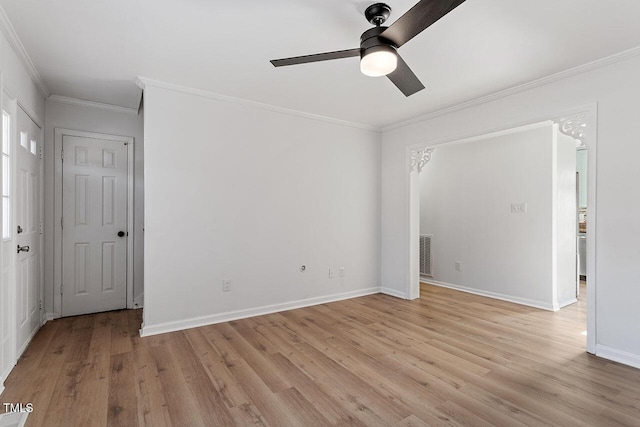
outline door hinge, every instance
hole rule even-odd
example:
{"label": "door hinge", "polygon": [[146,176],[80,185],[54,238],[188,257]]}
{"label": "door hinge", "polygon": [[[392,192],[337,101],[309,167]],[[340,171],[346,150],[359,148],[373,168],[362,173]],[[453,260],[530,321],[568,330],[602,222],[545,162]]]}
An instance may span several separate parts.
{"label": "door hinge", "polygon": [[60,287],[60,293],[62,296],[63,292],[63,284],[61,284]]}
{"label": "door hinge", "polygon": [[63,228],[64,227],[63,222],[63,217],[61,217],[61,228]]}
{"label": "door hinge", "polygon": [[39,223],[39,234],[43,234],[43,230],[44,230],[43,226],[43,222],[41,220]]}
{"label": "door hinge", "polygon": [[40,145],[39,150],[39,158],[42,159],[43,159],[43,149],[42,145]]}
{"label": "door hinge", "polygon": [[64,160],[64,152],[62,149],[61,154],[61,159]]}
{"label": "door hinge", "polygon": [[39,309],[42,310],[42,302],[40,299],[39,305]]}

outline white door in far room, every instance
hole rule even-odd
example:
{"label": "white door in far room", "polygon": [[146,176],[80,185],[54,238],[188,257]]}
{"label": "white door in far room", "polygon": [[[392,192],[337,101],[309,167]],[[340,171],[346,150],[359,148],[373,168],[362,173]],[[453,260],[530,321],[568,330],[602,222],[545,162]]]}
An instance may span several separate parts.
{"label": "white door in far room", "polygon": [[16,211],[15,226],[17,247],[16,290],[17,349],[19,355],[41,323],[40,268],[40,244],[42,227],[40,213],[40,148],[40,138],[41,130],[21,108],[17,108],[17,130],[16,159],[17,163],[16,184]]}
{"label": "white door in far room", "polygon": [[62,143],[62,185],[62,316],[68,316],[127,308],[127,206],[128,152],[126,142],[76,136],[64,135]]}

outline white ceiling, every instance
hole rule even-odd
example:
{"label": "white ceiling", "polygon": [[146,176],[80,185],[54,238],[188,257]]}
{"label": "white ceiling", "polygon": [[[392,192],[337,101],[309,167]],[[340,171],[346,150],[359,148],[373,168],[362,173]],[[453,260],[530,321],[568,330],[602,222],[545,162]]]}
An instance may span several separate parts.
{"label": "white ceiling", "polygon": [[[401,48],[400,54],[428,88],[407,99],[385,78],[372,78],[361,75],[357,58],[279,68],[273,68],[270,59],[358,47],[360,34],[370,27],[362,15],[363,10],[374,1],[338,0],[255,0],[233,1],[187,0],[0,0],[2,6],[47,86],[53,94],[128,107],[137,107],[140,92],[133,82],[140,76],[319,115],[381,127],[434,111],[584,64],[640,45],[640,0],[468,0],[448,15]],[[418,0],[387,0],[392,8],[391,23],[407,10]]]}

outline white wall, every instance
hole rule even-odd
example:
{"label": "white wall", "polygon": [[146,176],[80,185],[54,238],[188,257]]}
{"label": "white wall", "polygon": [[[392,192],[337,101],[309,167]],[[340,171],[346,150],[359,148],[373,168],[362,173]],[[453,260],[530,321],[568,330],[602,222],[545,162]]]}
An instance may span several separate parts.
{"label": "white wall", "polygon": [[576,141],[558,131],[558,125],[554,125],[553,133],[554,173],[553,203],[555,236],[553,245],[555,249],[554,253],[555,259],[554,274],[555,278],[553,300],[554,308],[560,308],[577,301],[576,297],[577,277],[577,241],[576,237],[577,227],[576,162]]}
{"label": "white wall", "polygon": [[144,236],[143,232],[144,224],[144,161],[143,113],[137,115],[88,106],[83,106],[49,100],[46,101],[45,124],[45,190],[45,306],[46,312],[54,314],[53,300],[54,280],[54,227],[59,225],[54,223],[54,160],[55,128],[60,128],[134,137],[134,176],[134,230],[133,234],[134,244],[134,300],[143,293],[144,285]]}
{"label": "white wall", "polygon": [[[550,121],[535,127],[461,144],[450,144],[437,148],[420,175],[421,234],[433,234],[434,280],[443,284],[503,298],[547,309],[557,308],[557,300],[552,292],[553,275],[552,266],[553,241],[552,236],[553,192],[554,126]],[[511,203],[527,203],[527,213],[511,213]],[[575,225],[568,241],[575,242]],[[461,272],[455,269],[456,260],[461,262]],[[567,169],[573,173],[575,167]],[[575,250],[573,262],[575,267]]]}
{"label": "white wall", "polygon": [[576,188],[576,141],[558,131],[558,126],[554,125],[554,137],[553,146],[555,175],[553,191],[555,219],[555,274],[556,280],[553,298],[554,308],[559,308],[576,302],[577,273],[576,268],[576,255],[578,251],[576,235],[578,225],[576,221],[577,211]]}
{"label": "white wall", "polygon": [[12,48],[6,38],[0,34],[0,41],[2,45],[1,66],[4,87],[10,92],[12,97],[16,98],[26,111],[37,124],[42,127],[44,124],[44,110],[45,100],[42,94],[40,93],[27,72],[20,58]]}
{"label": "white wall", "polygon": [[409,240],[408,231],[406,147],[413,144],[483,134],[492,129],[507,128],[594,102],[598,102],[597,203],[596,293],[597,353],[640,366],[640,331],[636,325],[640,324],[640,287],[636,285],[640,273],[640,224],[637,220],[637,214],[640,210],[640,193],[627,191],[629,183],[640,182],[640,169],[636,164],[640,151],[635,123],[640,115],[640,105],[637,101],[640,85],[638,78],[640,57],[633,58],[481,104],[387,131],[383,134],[382,155],[382,264],[381,279],[383,287],[394,289],[399,293],[406,292],[408,256],[405,242]]}
{"label": "white wall", "polygon": [[[263,109],[258,107],[188,94],[147,85],[145,89],[145,301],[143,334],[149,334],[273,310],[300,304],[379,291],[380,175],[380,133]],[[222,292],[222,282],[232,279],[232,291]],[[339,277],[338,269],[345,266],[345,277]],[[335,278],[329,278],[328,268],[335,269]],[[301,265],[307,265],[304,274],[299,271]]]}
{"label": "white wall", "polygon": [[[3,18],[0,22],[0,68],[3,86],[0,96],[5,97],[4,90],[9,92],[19,105],[23,106],[27,113],[41,126],[43,125],[44,113],[44,99],[31,79],[26,69],[18,56],[12,49],[4,34],[7,30]],[[13,283],[10,275],[10,267],[14,259],[12,255],[15,250],[14,241],[5,241],[2,246],[2,275],[0,275],[0,393],[4,388],[3,383],[6,377],[16,362],[15,333],[14,325],[11,318],[15,312],[10,301],[10,297],[15,291],[12,287]],[[7,106],[7,99],[3,99],[3,106]],[[0,223],[2,223],[2,213],[0,209]],[[14,121],[16,115],[14,110]]]}

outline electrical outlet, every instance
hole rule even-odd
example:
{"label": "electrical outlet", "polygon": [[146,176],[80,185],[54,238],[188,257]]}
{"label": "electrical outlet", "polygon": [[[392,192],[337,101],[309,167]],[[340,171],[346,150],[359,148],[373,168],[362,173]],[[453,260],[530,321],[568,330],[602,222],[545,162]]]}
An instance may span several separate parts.
{"label": "electrical outlet", "polygon": [[511,206],[511,213],[527,213],[527,204],[525,203],[512,203]]}
{"label": "electrical outlet", "polygon": [[231,280],[223,280],[223,292],[227,292],[231,291]]}
{"label": "electrical outlet", "polygon": [[458,271],[462,271],[461,261],[456,261],[455,264],[455,270]]}
{"label": "electrical outlet", "polygon": [[345,277],[345,269],[344,267],[340,267],[339,270],[339,276],[341,277]]}
{"label": "electrical outlet", "polygon": [[333,269],[329,268],[329,278],[333,278],[335,277],[335,273]]}

